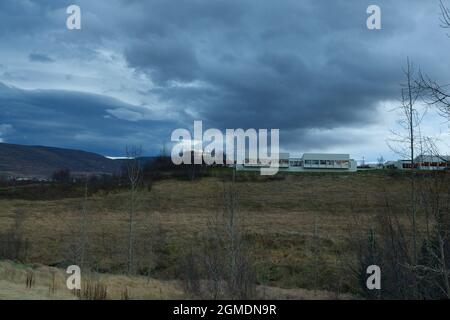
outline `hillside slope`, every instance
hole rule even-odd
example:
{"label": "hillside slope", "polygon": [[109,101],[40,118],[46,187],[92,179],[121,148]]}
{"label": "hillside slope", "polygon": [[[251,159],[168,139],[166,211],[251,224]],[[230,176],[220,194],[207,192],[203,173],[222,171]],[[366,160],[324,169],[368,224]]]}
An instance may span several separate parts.
{"label": "hillside slope", "polygon": [[42,146],[30,146],[2,143],[0,143],[0,173],[13,176],[40,177],[50,177],[54,171],[61,169],[69,169],[73,173],[77,174],[88,173],[112,173],[120,171],[121,162],[112,160],[98,154],[79,150],[66,149]]}

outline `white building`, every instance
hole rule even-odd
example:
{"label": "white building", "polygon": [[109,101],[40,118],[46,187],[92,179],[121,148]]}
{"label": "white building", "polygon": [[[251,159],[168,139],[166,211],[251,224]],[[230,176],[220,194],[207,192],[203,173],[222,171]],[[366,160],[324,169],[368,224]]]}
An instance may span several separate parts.
{"label": "white building", "polygon": [[[450,156],[440,156],[422,155],[418,155],[414,160],[414,165],[416,169],[421,170],[442,170],[450,167]],[[411,160],[399,160],[398,161],[391,163],[390,167],[396,168],[402,170],[406,170],[411,169]]]}
{"label": "white building", "polygon": [[[289,153],[279,153],[279,171],[296,172],[357,172],[357,165],[356,161],[350,158],[349,154],[333,154],[311,153],[305,153],[301,158],[291,158]],[[262,167],[266,167],[270,166],[270,160],[258,159],[246,159],[245,164],[237,165],[235,169],[245,171],[257,171]]]}

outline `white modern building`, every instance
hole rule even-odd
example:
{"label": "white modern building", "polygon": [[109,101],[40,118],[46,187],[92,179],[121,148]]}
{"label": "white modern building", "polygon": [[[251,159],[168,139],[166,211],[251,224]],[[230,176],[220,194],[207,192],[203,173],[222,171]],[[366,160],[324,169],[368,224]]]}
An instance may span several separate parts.
{"label": "white modern building", "polygon": [[[279,153],[279,171],[296,172],[357,172],[357,164],[355,160],[351,159],[349,154],[336,154],[314,153],[306,153],[301,157],[298,158],[290,157],[289,153]],[[246,159],[245,164],[237,165],[235,170],[248,171],[256,171],[263,167],[270,167],[270,160],[260,159]]]}
{"label": "white modern building", "polygon": [[[450,167],[450,156],[442,156],[422,155],[418,155],[414,160],[414,165],[415,169],[422,170],[443,170]],[[386,167],[399,169],[402,170],[407,170],[411,169],[411,160],[399,160],[394,162],[390,162]]]}

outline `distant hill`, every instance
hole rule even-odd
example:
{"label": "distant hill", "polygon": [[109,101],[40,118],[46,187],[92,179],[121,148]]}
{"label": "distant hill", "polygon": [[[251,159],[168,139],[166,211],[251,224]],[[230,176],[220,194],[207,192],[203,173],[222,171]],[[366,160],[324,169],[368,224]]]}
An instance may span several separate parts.
{"label": "distant hill", "polygon": [[2,143],[0,143],[0,174],[18,177],[50,177],[56,170],[63,169],[68,169],[74,174],[101,174],[103,173],[110,174],[119,172],[124,162],[110,159],[95,153],[78,150],[41,146],[30,146]]}

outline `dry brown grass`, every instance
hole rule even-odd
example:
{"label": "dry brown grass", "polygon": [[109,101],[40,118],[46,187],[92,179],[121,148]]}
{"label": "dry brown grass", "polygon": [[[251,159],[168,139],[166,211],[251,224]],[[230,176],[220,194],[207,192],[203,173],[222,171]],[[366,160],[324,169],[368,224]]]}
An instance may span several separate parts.
{"label": "dry brown grass", "polygon": [[[409,181],[400,177],[393,178],[382,174],[357,174],[313,175],[304,174],[288,175],[285,179],[266,182],[238,182],[240,212],[245,215],[245,222],[254,246],[255,258],[260,269],[260,279],[266,284],[289,288],[311,287],[311,243],[315,220],[321,248],[321,263],[325,266],[323,272],[327,274],[335,271],[328,269],[342,262],[336,261],[346,254],[344,243],[355,217],[364,221],[364,226],[369,227],[372,220],[383,208],[385,194],[399,204],[403,203],[407,194],[402,192]],[[194,245],[190,240],[205,228],[209,216],[220,208],[219,200],[222,184],[220,178],[205,178],[198,181],[163,180],[154,184],[151,192],[143,191],[139,194],[137,225],[138,238],[144,241],[155,233],[155,225],[164,236],[163,260],[152,276],[163,278],[172,277],[176,274],[177,259]],[[0,200],[0,232],[8,229],[12,222],[13,210],[19,208],[25,210],[24,236],[31,244],[26,262],[53,265],[62,265],[71,259],[71,247],[78,224],[82,198],[46,201]],[[88,252],[91,265],[96,269],[111,272],[120,272],[126,260],[127,192],[107,195],[98,194],[88,199],[89,222],[88,233],[89,245]],[[117,276],[108,280],[123,284],[108,285],[108,294],[120,299],[126,287],[133,298],[145,296],[139,284],[142,279],[136,282]],[[142,256],[139,263],[146,264],[146,249],[143,244],[138,250]],[[156,293],[145,297],[167,297],[167,293]],[[302,280],[297,275],[302,273],[308,274]],[[330,281],[325,277],[322,282]]]}
{"label": "dry brown grass", "polygon": [[[82,282],[82,288],[79,292],[68,290],[65,283],[67,275],[60,269],[39,265],[24,265],[8,261],[0,261],[0,300],[74,300],[78,299],[89,300],[102,300],[159,299],[185,299],[190,298],[183,293],[180,284],[176,281],[161,281],[144,277],[104,274],[88,274]],[[287,289],[265,286],[257,286],[258,296],[264,299],[293,299],[297,300],[312,299],[316,300],[329,299],[354,299],[352,295],[345,294],[337,296],[332,292],[321,290]],[[26,286],[30,272],[33,272],[34,279],[31,287]]]}
{"label": "dry brown grass", "polygon": [[[123,299],[123,294],[125,287],[129,298],[131,295],[133,299],[175,299],[183,298],[184,295],[179,285],[174,281],[160,281],[143,277],[133,276],[134,277],[106,274],[90,274],[82,276],[82,285],[81,294],[67,289],[66,284],[67,275],[64,270],[35,264],[27,266],[9,261],[0,261],[0,299],[33,299],[70,300],[77,299],[96,300],[111,299],[116,300]],[[27,276],[32,269],[34,276],[34,283],[32,287],[27,287]]]}

